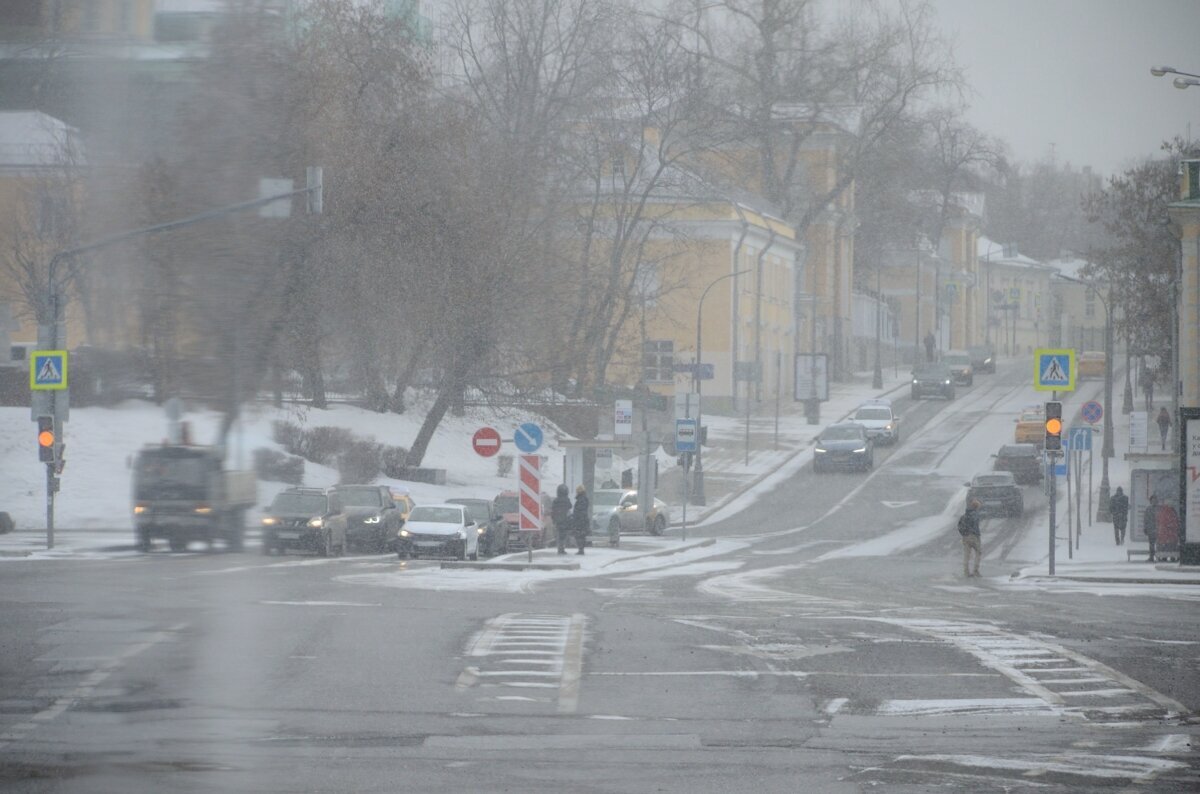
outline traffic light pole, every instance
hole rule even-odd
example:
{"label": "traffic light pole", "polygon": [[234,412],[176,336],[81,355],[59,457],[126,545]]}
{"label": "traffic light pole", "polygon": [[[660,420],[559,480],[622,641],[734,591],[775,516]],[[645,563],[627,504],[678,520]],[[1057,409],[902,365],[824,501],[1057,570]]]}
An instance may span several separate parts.
{"label": "traffic light pole", "polygon": [[51,462],[46,462],[46,510],[47,532],[47,549],[54,549],[54,496],[56,489],[55,463]]}
{"label": "traffic light pole", "polygon": [[1057,476],[1055,472],[1055,467],[1058,454],[1052,452],[1049,456],[1050,466],[1049,511],[1049,565],[1048,572],[1050,576],[1055,576],[1056,524],[1056,504]]}

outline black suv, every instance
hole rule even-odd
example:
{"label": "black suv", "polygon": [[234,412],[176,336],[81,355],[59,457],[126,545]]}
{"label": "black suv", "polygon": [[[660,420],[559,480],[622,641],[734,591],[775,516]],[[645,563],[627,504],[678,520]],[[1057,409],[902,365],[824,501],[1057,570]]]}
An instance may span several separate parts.
{"label": "black suv", "polygon": [[346,544],[345,522],[336,498],[325,489],[296,487],[280,492],[266,509],[262,522],[262,550],[265,555],[276,551],[282,553],[289,549],[310,549],[324,556],[337,556],[344,552]]}
{"label": "black suv", "polygon": [[1003,445],[994,456],[993,470],[1011,472],[1018,484],[1040,484],[1044,477],[1042,460],[1037,446],[1033,444],[1023,443],[1017,444]]}
{"label": "black suv", "polygon": [[1023,495],[1011,472],[978,473],[969,483],[963,483],[968,486],[967,504],[974,498],[981,503],[980,515],[997,515],[1020,516],[1023,512]]}
{"label": "black suv", "polygon": [[955,396],[955,379],[949,367],[941,362],[920,363],[915,367],[912,375],[911,396],[914,401],[930,394],[941,396],[948,400],[953,400]]}
{"label": "black suv", "polygon": [[337,497],[345,517],[347,541],[349,546],[377,552],[394,551],[399,532],[404,523],[402,511],[393,499],[391,491],[387,486],[368,485],[339,485],[330,490]]}

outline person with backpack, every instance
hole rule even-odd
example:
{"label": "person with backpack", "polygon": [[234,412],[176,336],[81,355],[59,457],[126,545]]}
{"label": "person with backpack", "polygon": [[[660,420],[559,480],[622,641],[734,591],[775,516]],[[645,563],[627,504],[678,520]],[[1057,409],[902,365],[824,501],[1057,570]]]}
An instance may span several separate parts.
{"label": "person with backpack", "polygon": [[1129,500],[1119,485],[1109,501],[1109,509],[1114,527],[1116,545],[1123,545],[1126,531],[1129,506]]}
{"label": "person with backpack", "polygon": [[[958,530],[962,538],[964,561],[964,577],[977,577],[981,575],[979,571],[981,559],[981,539],[979,519],[979,510],[982,504],[976,499],[971,499],[963,515],[958,522]],[[969,563],[973,552],[974,556],[974,564],[973,569]]]}

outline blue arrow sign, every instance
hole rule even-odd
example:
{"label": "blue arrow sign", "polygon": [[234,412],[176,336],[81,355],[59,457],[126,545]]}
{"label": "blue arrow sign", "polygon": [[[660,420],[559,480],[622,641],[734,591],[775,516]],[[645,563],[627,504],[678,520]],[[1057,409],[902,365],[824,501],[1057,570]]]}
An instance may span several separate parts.
{"label": "blue arrow sign", "polygon": [[1069,429],[1068,442],[1069,448],[1073,450],[1092,450],[1092,438],[1093,432],[1090,427],[1073,427]]}
{"label": "blue arrow sign", "polygon": [[514,433],[514,441],[519,450],[525,453],[534,453],[539,449],[543,442],[543,430],[535,423],[528,422],[520,425]]}

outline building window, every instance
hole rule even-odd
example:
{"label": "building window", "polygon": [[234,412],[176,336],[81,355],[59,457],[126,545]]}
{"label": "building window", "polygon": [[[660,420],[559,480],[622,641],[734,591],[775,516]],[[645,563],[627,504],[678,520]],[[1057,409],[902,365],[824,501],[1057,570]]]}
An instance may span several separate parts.
{"label": "building window", "polygon": [[643,383],[671,383],[674,379],[674,357],[673,352],[674,342],[670,340],[648,340],[643,343]]}
{"label": "building window", "polygon": [[1091,318],[1095,316],[1096,312],[1095,295],[1090,289],[1086,291],[1084,311],[1085,317]]}

